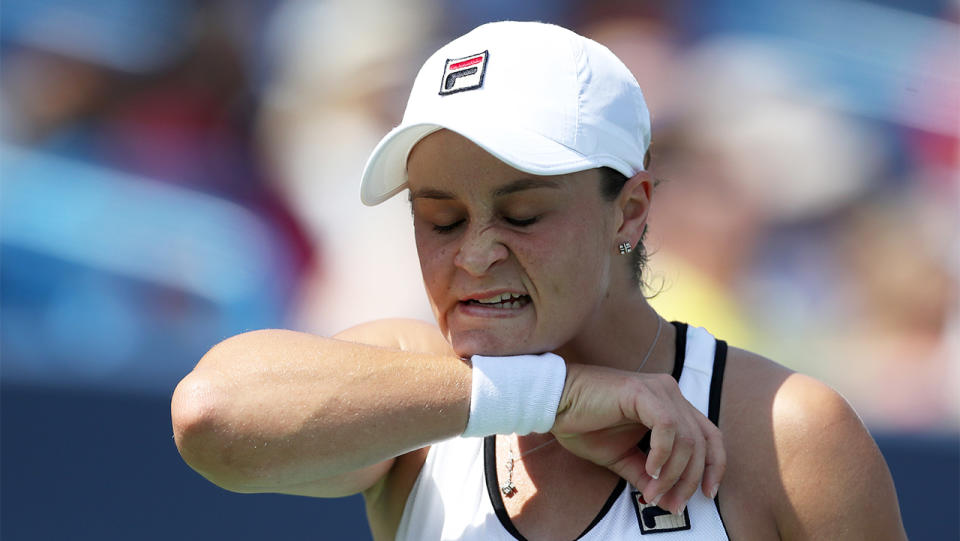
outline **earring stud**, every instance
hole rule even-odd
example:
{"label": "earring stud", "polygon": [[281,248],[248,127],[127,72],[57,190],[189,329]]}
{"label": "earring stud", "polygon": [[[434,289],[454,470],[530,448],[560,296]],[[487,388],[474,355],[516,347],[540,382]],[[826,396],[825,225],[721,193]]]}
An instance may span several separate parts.
{"label": "earring stud", "polygon": [[629,254],[632,250],[632,246],[630,242],[626,241],[619,244],[619,251],[621,255]]}

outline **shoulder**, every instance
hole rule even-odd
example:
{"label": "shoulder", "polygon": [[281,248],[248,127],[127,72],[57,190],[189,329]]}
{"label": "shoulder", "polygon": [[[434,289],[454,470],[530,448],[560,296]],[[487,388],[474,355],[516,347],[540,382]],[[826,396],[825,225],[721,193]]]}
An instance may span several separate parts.
{"label": "shoulder", "polygon": [[[746,473],[754,489],[760,488],[782,539],[830,538],[903,539],[902,527],[893,483],[885,462],[869,432],[848,402],[829,386],[813,378],[792,371],[761,356],[737,349],[730,349],[720,425],[729,441],[734,462],[739,463],[730,473],[739,477]],[[734,478],[731,484],[748,485]]]}
{"label": "shoulder", "polygon": [[392,348],[407,351],[414,351],[430,353],[452,353],[452,348],[436,326],[419,320],[398,318],[377,320],[360,324],[337,333],[334,338],[342,340],[376,346]]}
{"label": "shoulder", "polygon": [[792,508],[781,515],[781,529],[793,538],[904,539],[895,489],[887,466],[876,444],[859,417],[845,399],[828,386],[812,378],[794,373],[786,380],[777,393],[773,408],[774,441],[782,473],[784,490]]}

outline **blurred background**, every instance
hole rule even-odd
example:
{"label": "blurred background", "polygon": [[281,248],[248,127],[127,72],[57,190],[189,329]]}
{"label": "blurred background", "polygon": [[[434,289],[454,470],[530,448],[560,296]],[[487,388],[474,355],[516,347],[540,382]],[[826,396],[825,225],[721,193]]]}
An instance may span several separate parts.
{"label": "blurred background", "polygon": [[655,308],[829,383],[853,403],[877,439],[895,477],[910,539],[960,539],[960,302],[960,3],[955,0],[625,1],[550,0],[463,2],[448,0],[6,0],[0,4],[0,416],[0,537],[6,540],[68,539],[369,539],[360,498],[322,500],[274,495],[236,495],[212,486],[182,463],[173,444],[168,402],[176,384],[212,344],[241,331],[275,326],[328,334],[364,320],[394,316],[433,320],[422,289],[405,198],[369,210],[358,202],[359,173],[372,147],[399,119],[416,70],[434,48],[481,23],[506,18],[560,23],[607,45],[635,72],[653,114],[653,174],[661,179],[646,244],[653,257],[646,277]]}

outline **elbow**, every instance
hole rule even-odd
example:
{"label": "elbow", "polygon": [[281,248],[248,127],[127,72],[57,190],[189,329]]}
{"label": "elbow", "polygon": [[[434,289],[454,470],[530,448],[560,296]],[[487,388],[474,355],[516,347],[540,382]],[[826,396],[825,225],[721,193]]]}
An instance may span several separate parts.
{"label": "elbow", "polygon": [[171,402],[171,417],[174,440],[178,450],[187,464],[202,473],[210,469],[210,459],[215,454],[210,452],[223,446],[217,442],[218,411],[219,393],[214,382],[194,372],[183,379],[175,389]]}
{"label": "elbow", "polygon": [[217,401],[215,386],[212,382],[192,372],[180,382],[174,391],[171,403],[171,419],[175,444],[186,462],[195,468],[194,461],[204,453],[200,452],[215,434]]}
{"label": "elbow", "polygon": [[230,491],[244,492],[245,483],[241,474],[244,468],[232,458],[230,432],[230,423],[225,414],[229,407],[223,385],[214,379],[195,371],[184,378],[175,389],[171,402],[171,417],[174,441],[182,458],[190,467],[215,484]]}

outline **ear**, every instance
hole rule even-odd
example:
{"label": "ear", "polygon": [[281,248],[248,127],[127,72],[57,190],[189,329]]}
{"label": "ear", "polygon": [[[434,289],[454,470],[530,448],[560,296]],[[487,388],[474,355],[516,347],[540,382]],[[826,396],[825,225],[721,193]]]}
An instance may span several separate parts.
{"label": "ear", "polygon": [[649,213],[653,188],[653,182],[648,172],[640,171],[625,183],[615,202],[618,213],[618,219],[616,235],[618,242],[628,242],[634,246],[638,245],[644,231]]}

